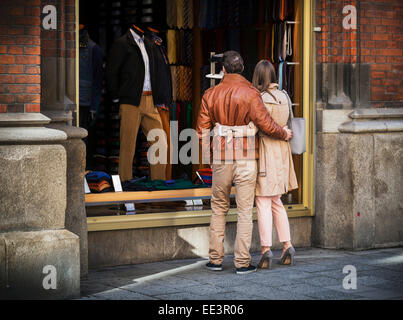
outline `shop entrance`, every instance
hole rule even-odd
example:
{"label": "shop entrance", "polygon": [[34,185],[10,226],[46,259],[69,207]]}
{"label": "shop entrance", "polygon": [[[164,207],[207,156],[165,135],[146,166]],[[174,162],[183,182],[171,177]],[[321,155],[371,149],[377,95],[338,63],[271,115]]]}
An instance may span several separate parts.
{"label": "shop entrance", "polygon": [[[244,77],[251,81],[255,64],[262,59],[268,59],[274,63],[281,88],[286,90],[291,97],[295,116],[305,117],[307,121],[307,152],[293,157],[299,188],[282,197],[290,216],[313,215],[313,118],[312,89],[313,85],[312,68],[312,1],[295,0],[291,1],[239,1],[238,7],[231,1],[223,1],[217,6],[215,1],[185,1],[178,8],[176,1],[134,0],[77,1],[79,8],[78,34],[80,46],[77,50],[82,76],[89,38],[95,43],[98,54],[92,61],[98,61],[99,78],[94,81],[99,85],[90,93],[97,106],[79,104],[78,112],[81,126],[88,128],[87,149],[87,171],[98,173],[92,175],[93,179],[88,181],[91,192],[86,197],[89,230],[108,230],[113,224],[114,229],[164,225],[179,223],[178,217],[182,214],[187,217],[182,223],[187,224],[208,222],[210,206],[210,188],[204,184],[198,176],[197,171],[207,166],[196,164],[168,164],[166,171],[166,180],[176,180],[185,181],[185,189],[169,190],[150,184],[123,184],[123,192],[114,192],[111,181],[103,180],[103,172],[108,176],[119,174],[120,126],[119,104],[109,94],[106,83],[105,68],[112,47],[116,40],[127,32],[131,26],[138,25],[146,29],[148,36],[157,35],[165,48],[172,89],[172,99],[159,108],[160,116],[165,118],[166,123],[177,121],[178,130],[195,128],[201,99],[205,90],[214,84],[207,76],[212,70],[210,58],[212,52],[221,53],[227,50],[235,50],[241,53],[245,61]],[[150,175],[150,168],[147,159],[148,142],[140,125],[137,137],[133,166],[133,178],[146,180]],[[136,214],[128,216],[129,211],[121,204],[135,202]],[[202,199],[198,206],[187,206],[185,200]],[[80,97],[85,96],[85,81],[80,80]],[[218,74],[221,65],[216,64],[215,69]],[[153,223],[143,222],[153,218]],[[168,218],[174,214],[176,219]],[[100,224],[103,219],[108,222]]]}

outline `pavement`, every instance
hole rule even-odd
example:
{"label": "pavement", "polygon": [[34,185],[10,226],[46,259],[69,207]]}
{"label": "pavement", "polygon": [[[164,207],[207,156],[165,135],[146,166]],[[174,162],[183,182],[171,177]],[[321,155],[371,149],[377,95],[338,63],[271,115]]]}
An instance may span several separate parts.
{"label": "pavement", "polygon": [[[314,248],[296,248],[295,266],[283,266],[276,264],[282,252],[273,250],[275,259],[271,270],[264,269],[247,275],[236,275],[233,263],[233,255],[228,255],[223,262],[223,271],[208,271],[204,266],[209,261],[206,257],[113,267],[90,271],[87,279],[81,282],[81,300],[88,300],[403,300],[403,247],[361,251],[329,250]],[[259,253],[252,253],[252,264],[257,264],[260,257]]]}

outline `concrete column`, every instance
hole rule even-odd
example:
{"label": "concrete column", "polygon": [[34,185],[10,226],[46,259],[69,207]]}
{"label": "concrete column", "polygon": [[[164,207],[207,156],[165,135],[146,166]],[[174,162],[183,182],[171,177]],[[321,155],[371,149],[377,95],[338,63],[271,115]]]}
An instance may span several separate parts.
{"label": "concrete column", "polygon": [[88,273],[88,246],[87,223],[84,194],[84,176],[86,161],[86,146],[82,139],[88,135],[85,129],[67,125],[65,123],[54,121],[46,127],[62,131],[67,135],[67,139],[60,144],[65,148],[67,156],[67,202],[65,222],[65,228],[80,237],[80,262],[81,278],[86,278]]}
{"label": "concrete column", "polygon": [[[74,8],[71,1],[57,0],[56,4],[59,12],[59,27],[55,30],[42,31],[41,36],[44,50],[41,59],[41,112],[51,120],[47,127],[63,131],[68,137],[61,143],[67,154],[67,202],[65,224],[67,229],[80,237],[80,263],[81,277],[86,278],[88,271],[88,257],[87,228],[83,186],[86,161],[85,160],[86,149],[83,140],[87,135],[87,130],[73,126],[73,119],[72,115],[76,107],[76,67],[77,60],[75,56],[75,21],[70,13]],[[56,50],[52,51],[46,46],[50,41]]]}
{"label": "concrete column", "polygon": [[357,109],[349,114],[349,120],[340,125],[337,132],[322,132],[317,134],[316,187],[316,197],[315,216],[313,226],[313,244],[322,247],[340,249],[365,249],[388,246],[403,245],[403,199],[402,195],[403,177],[403,108],[399,109]]}
{"label": "concrete column", "polygon": [[65,229],[66,195],[66,151],[61,144],[68,137],[64,132],[42,127],[51,120],[39,113],[9,114],[0,114],[0,200],[1,204],[0,209],[0,299],[60,299],[80,297],[80,271],[79,238]]}

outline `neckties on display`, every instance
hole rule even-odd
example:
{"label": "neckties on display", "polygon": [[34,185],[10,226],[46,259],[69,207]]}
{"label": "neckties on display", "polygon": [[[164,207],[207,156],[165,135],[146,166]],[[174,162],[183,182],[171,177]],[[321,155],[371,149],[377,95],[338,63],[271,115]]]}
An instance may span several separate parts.
{"label": "neckties on display", "polygon": [[175,30],[175,35],[176,53],[176,62],[177,64],[181,64],[182,62],[182,49],[181,32],[179,32],[184,30]]}
{"label": "neckties on display", "polygon": [[284,62],[280,62],[278,66],[278,78],[279,90],[282,90],[283,88],[283,66]]}
{"label": "neckties on display", "polygon": [[167,0],[166,4],[167,16],[167,24],[169,28],[173,28],[176,26],[176,22],[177,18],[176,17],[177,15],[176,0]]}
{"label": "neckties on display", "polygon": [[187,65],[191,65],[193,62],[193,38],[192,31],[190,30],[185,30],[184,33],[184,64]]}
{"label": "neckties on display", "polygon": [[292,25],[288,23],[287,28],[286,44],[287,48],[286,51],[286,55],[287,57],[291,57],[293,53],[292,40]]}
{"label": "neckties on display", "polygon": [[176,54],[176,34],[175,30],[169,29],[167,32],[167,41],[168,59],[171,64],[176,64],[177,59]]}
{"label": "neckties on display", "polygon": [[184,0],[176,0],[177,10],[177,21],[176,25],[179,29],[184,27]]}
{"label": "neckties on display", "polygon": [[171,73],[172,91],[172,95],[173,101],[176,101],[177,99],[177,83],[176,79],[177,75],[176,70],[176,66],[170,66]]}
{"label": "neckties on display", "polygon": [[176,100],[178,101],[182,100],[181,91],[181,71],[180,66],[176,66],[175,71],[176,76],[175,78],[176,82],[177,98]]}
{"label": "neckties on display", "polygon": [[182,100],[185,101],[191,101],[192,99],[192,68],[188,67],[183,67],[183,80],[181,85],[182,91]]}
{"label": "neckties on display", "polygon": [[281,61],[285,61],[286,60],[287,48],[287,33],[286,22],[282,22],[280,23],[281,29],[280,27],[281,44],[280,59]]}
{"label": "neckties on display", "polygon": [[193,17],[193,0],[183,0],[183,28],[193,28],[193,22],[194,24]]}

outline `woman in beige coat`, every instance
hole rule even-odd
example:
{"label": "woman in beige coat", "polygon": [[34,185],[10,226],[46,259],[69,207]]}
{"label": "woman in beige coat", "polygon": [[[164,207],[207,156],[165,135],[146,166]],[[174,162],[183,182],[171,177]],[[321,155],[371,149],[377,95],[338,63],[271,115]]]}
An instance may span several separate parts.
{"label": "woman in beige coat", "polygon": [[[273,220],[278,235],[279,241],[283,243],[283,251],[280,260],[280,264],[292,265],[294,260],[295,251],[291,244],[290,229],[287,214],[280,197],[289,191],[298,188],[289,142],[275,139],[259,133],[259,169],[256,188],[256,201],[258,220],[258,224],[261,246],[261,251],[262,255],[258,267],[263,268],[270,268],[271,266],[273,255],[270,249],[272,245],[272,228]],[[275,71],[273,66],[268,60],[261,60],[255,67],[252,83],[260,91],[267,110],[272,118],[282,127],[286,126],[289,116],[288,100],[286,94],[278,89]]]}

